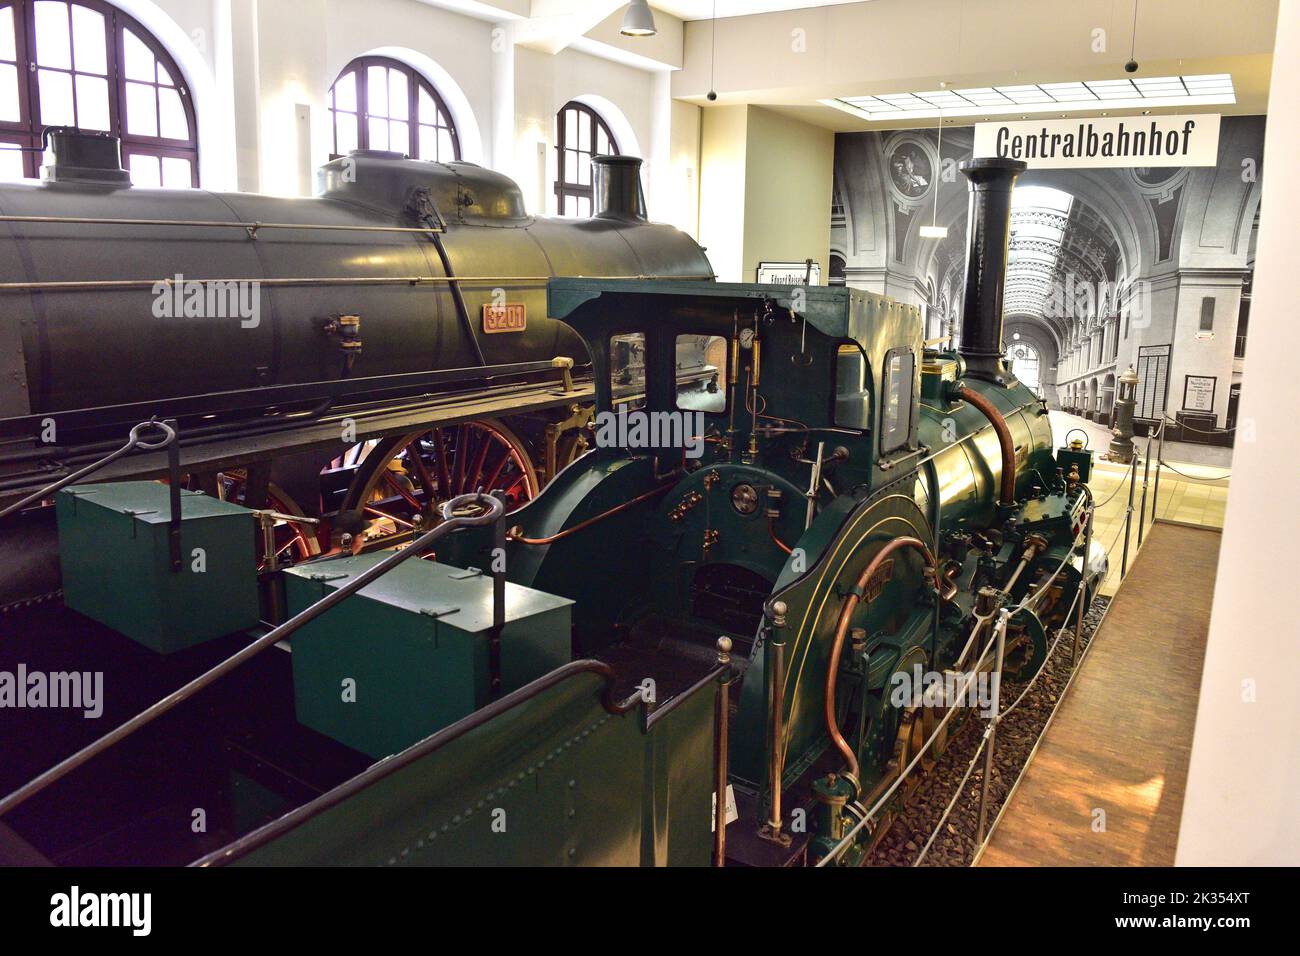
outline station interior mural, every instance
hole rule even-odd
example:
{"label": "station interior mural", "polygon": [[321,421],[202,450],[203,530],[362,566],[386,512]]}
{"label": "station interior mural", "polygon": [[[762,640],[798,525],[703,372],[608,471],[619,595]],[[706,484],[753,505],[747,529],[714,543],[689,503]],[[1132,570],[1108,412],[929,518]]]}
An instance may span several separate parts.
{"label": "station interior mural", "polygon": [[[1031,169],[1022,176],[1014,194],[1006,300],[1005,340],[1016,374],[1056,408],[1107,425],[1113,420],[1117,381],[1130,366],[1138,374],[1136,424],[1141,435],[1164,413],[1182,423],[1169,434],[1194,459],[1232,446],[1243,377],[1262,180],[1264,117],[1223,117],[1217,166],[1115,169]],[[927,338],[959,337],[967,207],[966,186],[956,167],[972,153],[973,127],[938,128],[837,134],[829,282],[878,292],[924,307]],[[943,238],[923,238],[922,227],[946,227]]]}

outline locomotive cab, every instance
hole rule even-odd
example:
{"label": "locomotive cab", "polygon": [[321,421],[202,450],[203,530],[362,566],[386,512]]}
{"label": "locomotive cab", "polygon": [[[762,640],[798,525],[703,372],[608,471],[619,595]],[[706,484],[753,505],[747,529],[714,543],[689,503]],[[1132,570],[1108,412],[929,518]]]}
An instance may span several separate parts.
{"label": "locomotive cab", "polygon": [[[753,651],[763,609],[777,584],[804,575],[821,551],[820,538],[808,534],[834,499],[861,497],[886,481],[899,458],[917,452],[920,327],[918,310],[859,290],[714,284],[707,286],[570,279],[550,284],[550,312],[580,332],[592,357],[596,392],[592,459],[584,470],[639,473],[626,498],[651,497],[635,509],[643,516],[637,535],[644,541],[603,567],[623,565],[619,612],[577,612],[576,650],[619,657],[638,680],[657,667],[676,673],[676,654],[708,664],[718,636],[726,635],[742,657]],[[526,540],[545,506],[519,511],[516,540]],[[679,682],[658,687],[661,694],[689,686],[690,669]],[[555,553],[541,562],[559,567],[567,558]]]}

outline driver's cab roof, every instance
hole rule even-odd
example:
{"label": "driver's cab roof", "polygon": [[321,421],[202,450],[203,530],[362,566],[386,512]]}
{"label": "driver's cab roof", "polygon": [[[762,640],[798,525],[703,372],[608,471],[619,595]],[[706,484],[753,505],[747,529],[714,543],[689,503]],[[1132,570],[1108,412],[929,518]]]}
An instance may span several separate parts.
{"label": "driver's cab roof", "polygon": [[[746,335],[762,340],[761,406],[768,414],[816,428],[836,426],[838,401],[846,394],[864,396],[876,429],[885,413],[877,388],[882,370],[897,365],[900,354],[910,353],[911,360],[902,362],[913,378],[907,395],[918,396],[924,329],[920,309],[873,293],[841,287],[760,285],[677,280],[555,278],[548,283],[548,315],[573,327],[584,339],[592,358],[598,410],[612,409],[616,403],[610,376],[615,367],[615,343],[633,336],[643,344],[646,404],[654,410],[678,408],[679,337],[716,336],[748,349]],[[843,374],[846,352],[862,356],[850,379]],[[739,430],[752,415],[733,415],[735,402],[726,408]],[[905,433],[910,442],[916,438],[916,415],[910,414]],[[745,387],[748,372],[737,368],[738,384]],[[739,364],[750,365],[750,354],[746,351]]]}
{"label": "driver's cab roof", "polygon": [[699,332],[727,335],[731,331],[736,313],[751,315],[758,309],[784,312],[806,322],[814,330],[835,341],[855,340],[870,357],[883,334],[895,346],[902,327],[916,325],[919,346],[921,312],[919,307],[902,304],[882,295],[844,287],[763,285],[692,280],[612,279],[556,278],[548,283],[548,315],[574,327],[588,342],[598,341],[610,334],[669,322]]}

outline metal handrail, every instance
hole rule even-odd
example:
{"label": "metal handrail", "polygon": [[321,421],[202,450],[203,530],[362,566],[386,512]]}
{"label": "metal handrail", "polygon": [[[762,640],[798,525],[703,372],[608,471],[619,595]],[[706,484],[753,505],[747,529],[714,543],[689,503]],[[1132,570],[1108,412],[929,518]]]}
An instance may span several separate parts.
{"label": "metal handrail", "polygon": [[[151,420],[137,424],[131,429],[126,443],[117,449],[77,471],[51,483],[0,510],[0,521],[30,505],[47,498],[64,488],[85,478],[135,450],[157,451],[169,448],[175,444],[178,435],[173,424]],[[156,429],[162,433],[162,438],[153,441],[145,440],[144,435],[146,429]]]}
{"label": "metal handrail", "polygon": [[292,229],[319,231],[344,231],[378,233],[409,233],[424,234],[441,231],[432,227],[407,227],[354,224],[292,223],[225,220],[188,220],[112,218],[0,215],[0,222],[11,223],[64,225],[93,225],[143,227],[234,228],[249,232],[252,239],[261,230]]}
{"label": "metal handrail", "polygon": [[[717,277],[712,274],[661,275],[656,274],[574,276],[536,275],[512,276],[492,275],[462,276],[458,275],[428,276],[422,275],[402,276],[308,277],[183,278],[182,283],[253,285],[270,288],[308,286],[406,285],[411,286],[427,284],[548,282],[556,278],[580,278],[599,281],[636,280],[712,281]],[[65,281],[0,282],[0,292],[49,292],[104,291],[118,289],[153,289],[160,285],[170,287],[177,284],[175,277],[152,279],[72,280]]]}
{"label": "metal handrail", "polygon": [[[289,637],[303,627],[399,565],[418,556],[443,537],[461,528],[485,526],[501,520],[505,513],[504,502],[493,496],[476,493],[457,496],[444,503],[442,509],[443,523],[422,535],[405,548],[392,554],[225,660],[155,703],[121,725],[62,761],[10,794],[0,801],[0,816],[4,815],[96,756],[152,722],[261,652]],[[488,506],[483,514],[465,517],[453,516],[456,511],[473,505]]]}
{"label": "metal handrail", "polygon": [[606,680],[601,704],[607,712],[615,715],[627,713],[642,699],[638,693],[622,703],[612,699],[615,677],[613,670],[608,664],[594,659],[584,659],[571,662],[552,671],[427,737],[397,754],[384,758],[360,773],[307,803],[189,864],[198,867],[228,864],[248,854],[398,771],[429,755],[518,706],[580,673],[594,673]]}

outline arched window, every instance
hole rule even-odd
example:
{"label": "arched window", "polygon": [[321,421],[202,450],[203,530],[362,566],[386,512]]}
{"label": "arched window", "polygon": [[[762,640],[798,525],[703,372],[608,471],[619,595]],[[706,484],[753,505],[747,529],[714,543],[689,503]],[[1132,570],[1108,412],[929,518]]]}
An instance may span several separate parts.
{"label": "arched window", "polygon": [[192,102],[178,66],[158,41],[135,20],[101,0],[0,0],[0,178],[34,178],[39,174],[43,132],[47,127],[65,126],[112,133],[122,140],[122,159],[137,186],[192,187],[199,186],[197,128]]}
{"label": "arched window", "polygon": [[387,57],[361,57],[348,64],[330,89],[329,104],[333,128],[333,154],[336,158],[356,149],[388,150],[402,153],[414,159],[447,162],[460,160],[460,146],[452,117],[442,98],[426,78],[408,65]]}
{"label": "arched window", "polygon": [[835,253],[831,253],[829,258],[828,281],[828,286],[842,286],[846,285],[846,263],[843,257]]}
{"label": "arched window", "polygon": [[1026,387],[1037,392],[1040,382],[1040,357],[1037,349],[1027,341],[1018,338],[1012,344],[1007,354],[1011,360],[1011,370],[1014,376]]}
{"label": "arched window", "polygon": [[558,213],[563,216],[590,217],[593,205],[593,190],[591,160],[595,155],[619,155],[619,148],[606,122],[591,108],[575,101],[570,101],[557,114],[558,177],[555,186]]}

